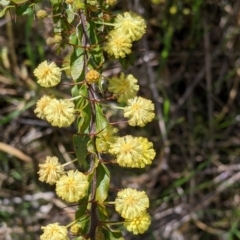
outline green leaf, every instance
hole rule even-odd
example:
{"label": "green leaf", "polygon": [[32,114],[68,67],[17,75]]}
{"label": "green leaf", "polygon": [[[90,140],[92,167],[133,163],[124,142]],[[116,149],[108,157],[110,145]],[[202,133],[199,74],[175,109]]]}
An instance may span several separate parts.
{"label": "green leaf", "polygon": [[32,8],[33,4],[29,5],[29,3],[28,3],[21,5],[16,8],[16,14],[20,16],[29,14],[33,12],[33,9]]}
{"label": "green leaf", "polygon": [[0,0],[0,5],[5,7],[5,6],[9,5],[10,1],[6,0]]}
{"label": "green leaf", "polygon": [[67,18],[68,23],[72,23],[74,19],[75,15],[74,16],[74,12],[72,8],[70,9],[68,9],[66,10]]}
{"label": "green leaf", "polygon": [[98,104],[95,104],[96,116],[96,130],[97,132],[101,132],[103,130],[107,127],[109,123],[107,119],[103,113],[102,111],[102,107]]}
{"label": "green leaf", "polygon": [[22,4],[28,2],[28,0],[12,0],[10,1],[16,4]]}
{"label": "green leaf", "polygon": [[81,133],[89,133],[89,128],[91,117],[91,109],[89,104],[80,112],[80,116],[77,121],[78,127],[78,132]]}
{"label": "green leaf", "polygon": [[89,21],[88,29],[88,33],[91,43],[94,47],[92,47],[90,52],[91,56],[90,61],[94,67],[94,68],[98,68],[99,67],[103,64],[104,60],[103,50],[101,46],[100,47],[99,42],[101,42],[104,40],[100,37],[101,35],[95,30],[97,30],[97,26],[96,25],[93,21]]}
{"label": "green leaf", "polygon": [[71,55],[70,67],[71,71],[71,75],[74,81],[78,81],[77,80],[81,75],[84,69],[84,55],[82,50],[82,55],[81,53],[78,57],[75,52]]}
{"label": "green leaf", "polygon": [[52,5],[53,6],[57,4],[57,5],[61,5],[59,4],[63,1],[59,0],[50,0],[50,1]]}
{"label": "green leaf", "polygon": [[[75,97],[79,96],[79,90],[77,85],[76,85],[71,89],[71,93],[73,97]],[[77,105],[77,101],[75,101],[76,103]]]}
{"label": "green leaf", "polygon": [[90,139],[89,136],[85,135],[73,135],[73,140],[74,150],[78,160],[79,164],[83,166],[85,170],[87,170],[89,165],[87,161],[86,160],[87,154],[88,156],[87,143],[88,143]]}
{"label": "green leaf", "polygon": [[[124,239],[121,232],[116,230],[116,231],[113,230],[108,227],[104,227],[106,228],[102,229],[102,231],[105,237],[105,239],[112,240],[124,240]],[[109,229],[106,229],[107,228]]]}
{"label": "green leaf", "polygon": [[16,7],[11,5],[6,7],[0,11],[0,17],[3,17],[8,9],[11,8],[13,8]]}
{"label": "green leaf", "polygon": [[88,131],[86,131],[89,127],[90,122],[91,118],[91,109],[88,98],[88,93],[87,86],[84,84],[83,84],[77,94],[76,90],[74,90],[74,97],[79,96],[81,97],[75,101],[76,110],[79,112],[79,116],[77,120],[78,132],[81,133],[88,133]]}
{"label": "green leaf", "polygon": [[97,186],[96,195],[96,199],[99,203],[103,203],[108,196],[108,192],[110,183],[110,175],[109,171],[106,167],[106,166],[100,163],[99,164],[96,170],[97,172]]}
{"label": "green leaf", "polygon": [[76,212],[75,213],[75,219],[82,218],[82,217],[85,213],[87,209],[88,203],[88,194],[87,196],[80,200],[78,203],[79,204]]}

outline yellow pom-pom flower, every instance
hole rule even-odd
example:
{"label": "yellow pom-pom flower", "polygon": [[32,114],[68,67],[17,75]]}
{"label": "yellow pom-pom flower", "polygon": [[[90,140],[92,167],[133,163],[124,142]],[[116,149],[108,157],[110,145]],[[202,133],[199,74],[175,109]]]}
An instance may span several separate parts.
{"label": "yellow pom-pom flower", "polygon": [[99,72],[95,70],[90,70],[86,75],[86,80],[88,84],[92,84],[97,82],[99,80],[100,76]]}
{"label": "yellow pom-pom flower", "polygon": [[44,109],[44,114],[46,119],[52,126],[63,127],[67,127],[71,125],[74,122],[75,118],[75,114],[74,104],[71,100],[65,99],[61,99],[59,100],[54,98],[53,100],[52,98]]}
{"label": "yellow pom-pom flower", "polygon": [[64,170],[63,166],[60,164],[57,157],[53,157],[47,156],[46,160],[43,164],[39,164],[39,167],[40,169],[38,173],[39,175],[39,180],[43,182],[45,182],[51,185],[55,184],[58,179],[65,173]]}
{"label": "yellow pom-pom flower", "polygon": [[71,170],[67,172],[67,175],[63,176],[57,181],[56,186],[56,192],[59,197],[68,202],[76,202],[85,197],[87,193],[87,191],[89,184],[87,177],[87,176],[82,173],[78,171],[75,171]]}
{"label": "yellow pom-pom flower", "polygon": [[151,222],[151,220],[150,215],[146,212],[139,216],[131,219],[125,219],[125,221],[124,225],[128,231],[133,232],[133,234],[137,235],[138,234],[143,234],[148,229]]}
{"label": "yellow pom-pom flower", "polygon": [[153,148],[153,144],[146,139],[147,138],[139,137],[133,137],[129,135],[122,137],[117,137],[115,142],[110,145],[109,153],[113,155],[116,155],[116,160],[119,165],[123,167],[138,168],[143,168],[147,165],[151,164],[156,154]]}
{"label": "yellow pom-pom flower", "polygon": [[56,86],[61,80],[61,70],[54,62],[48,63],[47,61],[43,61],[45,62],[40,63],[33,73],[37,79],[37,82],[43,87],[47,87],[45,88]]}
{"label": "yellow pom-pom flower", "polygon": [[123,218],[132,219],[139,216],[143,214],[149,206],[149,200],[145,192],[143,191],[139,191],[135,189],[128,188],[122,190],[118,192],[115,202],[115,208],[116,210]]}
{"label": "yellow pom-pom flower", "polygon": [[44,110],[45,108],[52,99],[52,97],[45,95],[41,98],[41,99],[37,101],[36,108],[34,111],[37,116],[38,117],[42,119],[46,119],[45,118]]}
{"label": "yellow pom-pom flower", "polygon": [[78,223],[76,223],[72,225],[70,229],[70,231],[72,235],[80,235],[80,234],[82,230],[82,228],[80,224]]}
{"label": "yellow pom-pom flower", "polygon": [[40,19],[45,19],[43,18],[47,17],[47,12],[44,10],[38,10],[36,14],[37,18]]}
{"label": "yellow pom-pom flower", "polygon": [[114,94],[114,96],[116,96],[118,100],[118,102],[124,102],[126,103],[128,99],[130,99],[136,96],[136,94],[139,89],[139,85],[137,84],[137,80],[134,76],[130,74],[125,76],[124,73],[121,73],[119,79],[118,77],[114,77],[109,80],[109,83],[108,90]]}
{"label": "yellow pom-pom flower", "polygon": [[62,226],[57,223],[52,223],[54,224],[50,224],[44,227],[41,227],[42,230],[43,228],[44,233],[40,236],[40,240],[69,240],[68,236],[67,235],[67,228],[64,226]]}
{"label": "yellow pom-pom flower", "polygon": [[125,34],[121,31],[118,31],[114,30],[110,32],[107,38],[107,41],[105,46],[104,49],[110,56],[113,56],[118,59],[119,58],[124,58],[127,54],[131,53],[131,49],[132,45],[131,39]]}
{"label": "yellow pom-pom flower", "polygon": [[142,127],[146,125],[147,123],[152,121],[153,120],[155,116],[154,109],[154,104],[150,100],[140,97],[136,97],[132,99],[129,99],[127,105],[129,105],[124,108],[124,117],[129,118],[129,122],[128,120],[129,125],[134,126],[138,126]]}
{"label": "yellow pom-pom flower", "polygon": [[130,41],[136,41],[140,39],[142,37],[146,30],[146,24],[143,18],[135,13],[131,12],[125,12],[122,14],[118,14],[115,19],[114,25],[116,30],[121,31],[128,37],[132,40]]}

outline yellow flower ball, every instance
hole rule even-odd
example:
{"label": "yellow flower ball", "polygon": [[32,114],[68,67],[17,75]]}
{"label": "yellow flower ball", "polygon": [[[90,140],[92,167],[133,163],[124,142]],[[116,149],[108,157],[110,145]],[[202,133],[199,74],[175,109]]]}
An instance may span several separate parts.
{"label": "yellow flower ball", "polygon": [[131,53],[131,49],[132,45],[131,39],[122,32],[114,30],[110,32],[107,38],[107,41],[105,45],[104,50],[111,56],[113,56],[118,59],[119,58],[124,58],[126,55]]}
{"label": "yellow flower ball", "polygon": [[143,168],[147,165],[151,164],[156,154],[153,148],[153,144],[146,139],[147,138],[137,137],[133,137],[129,135],[122,137],[116,137],[116,141],[110,145],[109,153],[116,156],[116,160],[119,165],[123,167],[136,168]]}
{"label": "yellow flower ball", "polygon": [[122,14],[118,14],[115,19],[114,25],[116,30],[121,31],[128,37],[132,40],[130,41],[136,41],[140,39],[142,37],[146,30],[146,24],[143,18],[135,13],[133,12],[125,12]]}
{"label": "yellow flower ball", "polygon": [[125,221],[124,225],[128,231],[133,232],[133,234],[137,235],[138,234],[142,234],[147,231],[151,223],[151,219],[149,214],[146,212],[137,217],[129,219],[125,219]]}
{"label": "yellow flower ball", "polygon": [[71,170],[66,173],[68,174],[63,176],[57,181],[56,186],[56,192],[59,197],[68,202],[78,202],[78,201],[86,196],[89,184],[87,176],[82,173],[78,171],[75,171]]}
{"label": "yellow flower ball", "polygon": [[36,14],[37,18],[40,19],[45,19],[43,18],[47,17],[47,12],[44,10],[38,10]]}
{"label": "yellow flower ball", "polygon": [[41,99],[37,101],[36,108],[34,111],[37,116],[38,117],[42,119],[46,119],[45,118],[44,110],[45,108],[52,99],[52,97],[45,95],[41,98]]}
{"label": "yellow flower ball", "polygon": [[150,100],[140,97],[136,97],[132,99],[129,99],[127,105],[129,105],[124,108],[124,117],[129,118],[129,122],[128,120],[129,125],[134,126],[138,126],[142,127],[146,125],[147,123],[152,121],[153,120],[155,116],[154,109],[154,104]]}
{"label": "yellow flower ball", "polygon": [[64,226],[60,226],[59,223],[53,223],[55,224],[50,224],[44,227],[40,227],[42,228],[44,233],[40,236],[40,240],[69,240],[68,236],[67,235],[67,228]]}
{"label": "yellow flower ball", "polygon": [[58,179],[63,175],[64,175],[64,169],[62,165],[59,162],[57,157],[53,157],[47,156],[47,157],[44,163],[39,165],[40,170],[38,172],[40,181],[45,182],[51,185],[55,184]]}
{"label": "yellow flower ball", "polygon": [[54,62],[48,63],[47,61],[43,61],[45,62],[40,63],[33,73],[37,79],[38,84],[42,86],[43,87],[47,87],[45,88],[56,86],[61,80],[61,70]]}
{"label": "yellow flower ball", "polygon": [[74,122],[75,118],[75,113],[74,104],[71,100],[65,99],[61,99],[59,100],[54,98],[53,100],[52,98],[44,109],[44,114],[46,119],[52,126],[63,127],[67,127],[71,125]]}
{"label": "yellow flower ball", "polygon": [[95,70],[90,70],[86,75],[86,80],[88,84],[92,84],[97,82],[99,80],[100,76],[99,72]]}
{"label": "yellow flower ball", "polygon": [[124,73],[121,73],[119,77],[114,77],[109,80],[109,83],[108,90],[114,94],[114,96],[116,96],[118,100],[118,102],[125,102],[125,103],[130,99],[136,96],[136,94],[139,89],[139,85],[137,84],[137,80],[134,76],[130,74],[125,76]]}
{"label": "yellow flower ball", "polygon": [[149,206],[149,200],[145,192],[143,191],[138,191],[135,189],[128,188],[122,190],[118,192],[117,197],[115,201],[115,208],[116,210],[123,218],[132,219],[139,216],[143,214]]}

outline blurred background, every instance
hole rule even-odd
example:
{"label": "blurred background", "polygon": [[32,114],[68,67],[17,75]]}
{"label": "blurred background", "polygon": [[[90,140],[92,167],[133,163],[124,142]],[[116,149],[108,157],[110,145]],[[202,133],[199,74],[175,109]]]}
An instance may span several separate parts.
{"label": "blurred background", "polygon": [[[144,128],[135,128],[121,124],[120,135],[129,134],[146,137],[154,143],[157,154],[152,166],[142,170],[122,169],[116,166],[110,166],[112,177],[111,188],[118,188],[130,186],[145,190],[151,201],[150,213],[152,218],[152,223],[148,231],[143,235],[137,236],[124,232],[125,239],[130,240],[138,239],[149,240],[229,240],[240,239],[240,98],[239,91],[240,69],[240,1],[232,0],[135,0],[131,1],[119,0],[113,12],[132,10],[142,15],[146,20],[148,27],[144,38],[134,45],[134,53],[129,60],[134,64],[127,70],[139,80],[140,88],[139,95],[149,98],[155,103],[156,119]],[[32,73],[38,64],[46,59],[61,64],[64,53],[57,55],[54,47],[46,45],[46,39],[52,36],[53,26],[49,19],[35,20],[33,15],[16,16],[9,12],[0,19],[0,240],[40,239],[41,226],[58,221],[65,224],[71,221],[74,217],[75,206],[67,204],[55,196],[53,187],[39,182],[37,172],[39,163],[43,161],[47,155],[58,156],[62,163],[71,161],[75,157],[71,138],[75,128],[63,129],[53,128],[48,123],[37,118],[33,112],[37,100],[44,94],[54,94],[59,97],[70,97],[69,87],[64,82],[57,88],[45,90],[37,85]],[[121,66],[115,64],[113,68],[106,66],[103,75],[109,76],[122,72]],[[116,113],[109,111],[107,116],[111,117]],[[116,118],[121,120],[122,114]]]}

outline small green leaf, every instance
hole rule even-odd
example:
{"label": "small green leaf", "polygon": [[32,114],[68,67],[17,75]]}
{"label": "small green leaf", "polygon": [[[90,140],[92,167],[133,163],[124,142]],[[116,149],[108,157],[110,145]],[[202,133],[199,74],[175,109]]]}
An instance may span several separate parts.
{"label": "small green leaf", "polygon": [[12,0],[10,1],[16,4],[22,4],[28,2],[28,0]]}
{"label": "small green leaf", "polygon": [[106,167],[106,166],[100,163],[97,168],[97,186],[96,195],[96,199],[99,203],[103,203],[106,199],[108,197],[108,193],[110,181],[110,175],[109,171]]}
{"label": "small green leaf", "polygon": [[22,5],[21,5],[16,8],[16,14],[20,16],[29,14],[33,12],[32,5],[34,4],[29,5],[29,3],[27,3]]}
{"label": "small green leaf", "polygon": [[61,5],[59,4],[63,1],[59,0],[50,0],[50,1],[53,7],[55,5]]}
{"label": "small green leaf", "polygon": [[[75,97],[79,96],[79,90],[77,85],[76,85],[71,89],[71,93],[73,97]],[[75,101],[76,103],[77,105],[77,101]]]}
{"label": "small green leaf", "polygon": [[86,160],[87,154],[88,156],[87,143],[88,143],[90,139],[89,136],[85,135],[73,135],[73,140],[74,150],[78,160],[79,164],[83,166],[85,170],[87,170],[89,165],[87,161]]}
{"label": "small green leaf", "polygon": [[4,7],[8,5],[9,5],[10,1],[6,0],[0,0],[0,5],[4,6]]}
{"label": "small green leaf", "polygon": [[79,78],[83,71],[84,65],[84,56],[82,51],[82,54],[80,56],[76,56],[76,55],[74,52],[71,57],[70,67],[71,71],[71,75],[74,81],[75,81]]}
{"label": "small green leaf", "polygon": [[8,9],[11,8],[13,8],[16,7],[11,5],[6,7],[0,11],[0,17],[3,17]]}
{"label": "small green leaf", "polygon": [[[113,230],[108,227],[104,227],[106,228],[102,229],[102,231],[105,237],[105,239],[112,240],[124,240],[124,239],[121,232],[117,230]],[[109,229],[106,229],[107,228]]]}
{"label": "small green leaf", "polygon": [[107,119],[103,113],[102,111],[102,107],[98,104],[95,104],[96,114],[96,130],[97,132],[101,132],[103,130],[107,127],[109,123]]}
{"label": "small green leaf", "polygon": [[88,202],[88,194],[87,196],[80,200],[78,203],[79,204],[78,207],[77,211],[75,213],[75,217],[76,219],[81,218],[82,218],[82,217],[85,213],[87,208]]}
{"label": "small green leaf", "polygon": [[68,9],[66,10],[67,18],[68,23],[72,23],[74,19],[75,15],[74,16],[74,12],[72,8],[70,9]]}
{"label": "small green leaf", "polygon": [[85,84],[83,84],[78,92],[74,91],[74,97],[79,96],[81,96],[75,102],[77,112],[79,113],[79,116],[77,120],[78,132],[81,133],[88,133],[88,131],[86,131],[89,127],[90,122],[91,118],[91,110],[88,98],[88,94],[87,87]]}
{"label": "small green leaf", "polygon": [[78,124],[78,132],[81,133],[89,133],[89,126],[91,118],[91,109],[89,103],[80,113],[80,117],[79,117],[77,122]]}

